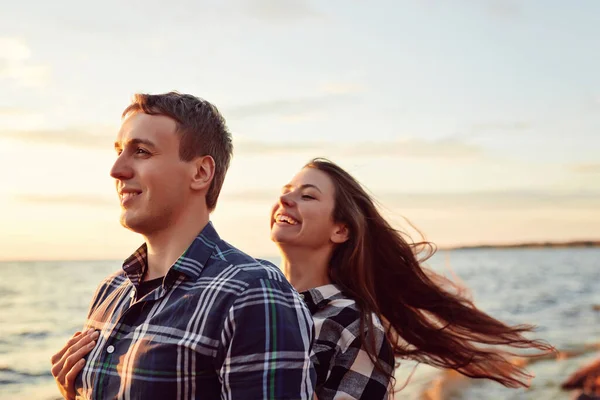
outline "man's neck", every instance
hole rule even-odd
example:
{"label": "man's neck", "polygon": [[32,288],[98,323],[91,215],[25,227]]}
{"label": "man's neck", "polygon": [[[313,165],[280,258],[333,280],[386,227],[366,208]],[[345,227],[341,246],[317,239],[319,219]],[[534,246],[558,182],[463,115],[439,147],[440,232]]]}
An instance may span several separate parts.
{"label": "man's neck", "polygon": [[287,278],[294,288],[299,292],[331,283],[328,272],[330,258],[332,251],[332,247],[326,247],[319,249],[302,248],[287,246],[280,247],[282,258],[282,268]]}
{"label": "man's neck", "polygon": [[148,267],[143,281],[154,279],[165,276],[171,267],[187,249],[191,245],[198,234],[202,231],[209,221],[209,212],[201,214],[189,215],[174,222],[166,229],[144,236],[147,246],[147,263]]}

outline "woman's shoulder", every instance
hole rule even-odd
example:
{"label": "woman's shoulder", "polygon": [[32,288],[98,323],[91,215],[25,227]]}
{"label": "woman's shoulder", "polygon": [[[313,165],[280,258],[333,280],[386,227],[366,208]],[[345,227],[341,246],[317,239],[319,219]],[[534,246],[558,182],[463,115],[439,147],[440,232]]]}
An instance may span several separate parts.
{"label": "woman's shoulder", "polygon": [[344,322],[349,323],[360,318],[360,311],[358,306],[354,300],[343,293],[339,286],[332,284],[317,287],[301,293],[314,319],[332,318]]}
{"label": "woman's shoulder", "polygon": [[[325,345],[336,346],[342,353],[357,340],[361,337],[361,323],[360,325],[361,312],[355,300],[345,295],[337,285],[330,284],[325,286],[315,288],[303,293],[305,301],[311,311],[315,324],[316,342]],[[377,336],[383,338],[385,335],[383,327],[380,320],[376,314],[371,314],[372,323],[375,328],[372,332]],[[365,325],[362,329],[367,333],[368,329]]]}
{"label": "woman's shoulder", "polygon": [[[341,393],[350,394],[354,398],[385,399],[388,392],[391,373],[394,366],[394,359],[381,322],[375,314],[371,314],[372,330],[366,324],[362,327],[363,335],[361,335],[361,311],[356,302],[336,287],[314,288],[308,293],[303,293],[313,315],[316,333],[312,358],[317,374],[317,396],[324,399],[334,398]],[[373,358],[379,359],[381,370],[374,365]],[[374,347],[368,346],[367,343],[373,343]],[[372,342],[370,335],[375,335]]]}

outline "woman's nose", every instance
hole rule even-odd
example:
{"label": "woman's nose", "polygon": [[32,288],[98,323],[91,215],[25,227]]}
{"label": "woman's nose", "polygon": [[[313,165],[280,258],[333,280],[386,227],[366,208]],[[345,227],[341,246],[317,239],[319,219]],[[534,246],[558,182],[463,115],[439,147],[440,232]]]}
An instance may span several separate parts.
{"label": "woman's nose", "polygon": [[291,207],[295,205],[295,202],[289,192],[285,194],[281,195],[279,199],[280,200],[280,204],[286,206]]}

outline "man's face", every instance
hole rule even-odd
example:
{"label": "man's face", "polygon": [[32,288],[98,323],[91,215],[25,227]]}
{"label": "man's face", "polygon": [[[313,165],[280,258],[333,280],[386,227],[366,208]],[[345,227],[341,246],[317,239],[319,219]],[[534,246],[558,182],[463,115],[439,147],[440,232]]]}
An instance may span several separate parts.
{"label": "man's face", "polygon": [[176,122],[165,116],[147,114],[140,112],[130,115],[123,121],[115,143],[115,149],[118,156],[111,170],[111,176],[115,178],[121,206],[121,225],[139,234],[150,235],[173,225],[184,210],[191,193],[190,178],[193,174],[194,168],[191,163],[180,160],[179,153],[180,138],[176,131]]}

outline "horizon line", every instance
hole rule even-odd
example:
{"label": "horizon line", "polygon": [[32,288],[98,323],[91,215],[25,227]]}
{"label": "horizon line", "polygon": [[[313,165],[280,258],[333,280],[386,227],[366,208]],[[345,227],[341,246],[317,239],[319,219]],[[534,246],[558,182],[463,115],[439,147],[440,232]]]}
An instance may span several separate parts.
{"label": "horizon line", "polygon": [[[577,239],[573,240],[554,241],[546,240],[497,243],[485,243],[458,245],[442,246],[436,247],[436,251],[468,250],[473,249],[508,249],[531,248],[600,248],[600,239]],[[126,257],[122,259],[114,258],[41,258],[19,259],[0,259],[0,263],[47,262],[116,262],[121,263]],[[279,258],[279,255],[270,254],[253,258],[258,259],[265,259],[270,260]]]}

